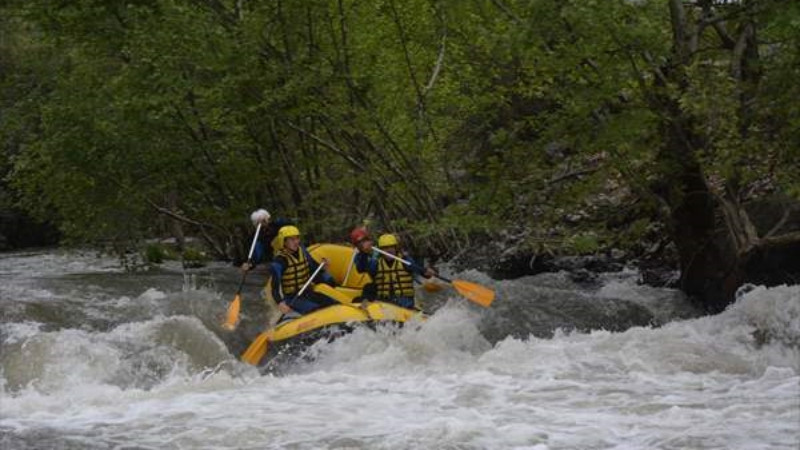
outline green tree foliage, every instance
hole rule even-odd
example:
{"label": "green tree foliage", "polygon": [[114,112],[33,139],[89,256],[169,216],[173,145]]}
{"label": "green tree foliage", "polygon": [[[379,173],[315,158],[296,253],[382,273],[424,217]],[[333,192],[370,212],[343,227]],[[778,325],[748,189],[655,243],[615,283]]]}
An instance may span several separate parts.
{"label": "green tree foliage", "polygon": [[[219,255],[242,254],[247,212],[259,206],[298,220],[312,238],[340,240],[361,218],[374,217],[387,228],[412,231],[430,246],[456,251],[473,236],[511,229],[531,249],[560,242],[588,252],[604,245],[633,245],[659,222],[671,226],[687,192],[677,181],[691,161],[714,193],[742,200],[774,190],[798,196],[798,61],[800,11],[794,2],[770,0],[676,2],[608,0],[427,0],[358,2],[350,0],[273,1],[177,0],[23,2],[12,0],[0,7],[7,30],[3,36],[3,112],[0,124],[5,152],[13,157],[5,170],[27,209],[55,219],[75,239],[125,241],[163,232],[201,234]],[[676,128],[693,135],[689,154],[674,146]]]}

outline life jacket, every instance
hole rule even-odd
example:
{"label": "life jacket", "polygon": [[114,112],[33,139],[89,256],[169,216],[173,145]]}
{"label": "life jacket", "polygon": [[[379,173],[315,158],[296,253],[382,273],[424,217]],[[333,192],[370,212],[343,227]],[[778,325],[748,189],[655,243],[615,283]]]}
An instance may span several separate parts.
{"label": "life jacket", "polygon": [[284,296],[291,296],[298,292],[301,288],[308,280],[310,276],[310,266],[303,248],[301,246],[295,255],[285,249],[281,249],[278,253],[278,257],[284,258],[286,265],[281,280],[281,289]]}
{"label": "life jacket", "polygon": [[[393,299],[399,297],[414,297],[413,276],[405,267],[402,262],[393,259],[389,261],[384,257],[378,258],[378,267],[373,281],[376,287],[377,295],[378,299],[387,300]],[[403,257],[399,253],[397,257]]]}

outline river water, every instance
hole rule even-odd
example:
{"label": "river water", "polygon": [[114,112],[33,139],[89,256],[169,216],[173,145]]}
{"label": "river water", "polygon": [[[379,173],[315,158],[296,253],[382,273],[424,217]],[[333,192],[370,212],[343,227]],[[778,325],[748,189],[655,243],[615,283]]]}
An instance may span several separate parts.
{"label": "river water", "polygon": [[219,324],[239,280],[235,269],[221,265],[186,273],[175,265],[136,274],[122,272],[117,261],[85,252],[40,251],[0,254],[0,449],[318,449],[799,449],[800,437],[800,286],[742,288],[737,302],[718,316],[700,316],[677,291],[640,286],[634,271],[602,275],[590,282],[576,283],[566,274],[547,274],[497,282],[474,270],[450,275],[496,288],[498,297],[490,309],[481,309],[446,290],[424,297],[425,308],[435,312],[427,322],[402,327],[359,328],[339,339],[296,348],[290,357],[276,357],[261,371],[236,360],[260,330],[267,313],[258,296],[260,274],[251,276],[244,292],[243,321],[234,333],[222,331]]}

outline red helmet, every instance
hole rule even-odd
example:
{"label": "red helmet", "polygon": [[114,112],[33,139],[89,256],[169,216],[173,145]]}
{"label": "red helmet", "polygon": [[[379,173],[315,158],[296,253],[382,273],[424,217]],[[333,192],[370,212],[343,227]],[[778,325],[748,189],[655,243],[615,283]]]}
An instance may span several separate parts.
{"label": "red helmet", "polygon": [[366,229],[362,227],[358,227],[353,230],[350,235],[351,242],[354,246],[359,244],[362,241],[369,238],[368,233]]}

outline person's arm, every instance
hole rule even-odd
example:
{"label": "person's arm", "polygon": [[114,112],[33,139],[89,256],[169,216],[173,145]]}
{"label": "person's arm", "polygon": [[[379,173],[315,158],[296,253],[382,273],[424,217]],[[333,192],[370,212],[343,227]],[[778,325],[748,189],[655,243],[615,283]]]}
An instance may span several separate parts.
{"label": "person's arm", "polygon": [[377,271],[377,261],[372,254],[367,253],[363,252],[356,253],[355,261],[354,265],[357,273],[366,273],[373,277],[374,277]]}
{"label": "person's arm", "polygon": [[252,257],[250,261],[248,261],[250,264],[250,268],[254,267],[262,262],[266,261],[266,249],[262,238],[260,236],[255,244],[253,253]]}
{"label": "person's arm", "polygon": [[436,271],[430,267],[426,268],[423,267],[419,264],[411,257],[408,255],[404,255],[402,258],[411,263],[410,265],[404,265],[406,270],[414,276],[420,277],[429,278],[436,275]]}
{"label": "person's arm", "polygon": [[357,272],[360,273],[368,273],[373,279],[377,273],[378,261],[375,254],[372,250],[372,241],[368,237],[357,245],[358,252],[356,255],[354,264]]}
{"label": "person's arm", "polygon": [[292,222],[287,219],[281,218],[279,217],[272,221],[266,226],[262,228],[262,233],[258,240],[254,253],[254,265],[272,260],[274,256],[274,253],[271,244],[281,227],[292,224]]}
{"label": "person's arm", "polygon": [[259,235],[256,239],[253,248],[252,256],[240,266],[242,270],[247,271],[251,270],[259,264],[267,261],[271,258],[271,254],[269,252],[269,241],[264,239],[270,226],[269,224],[265,227],[262,227]]}
{"label": "person's arm", "polygon": [[331,274],[325,270],[322,270],[317,276],[318,282],[320,282],[328,285],[332,287],[336,287],[338,285],[337,284],[335,280]]}
{"label": "person's arm", "polygon": [[270,265],[269,271],[271,275],[272,279],[271,290],[272,296],[276,303],[281,304],[284,300],[282,293],[281,286],[282,277],[285,267],[284,261],[280,258],[276,258]]}

